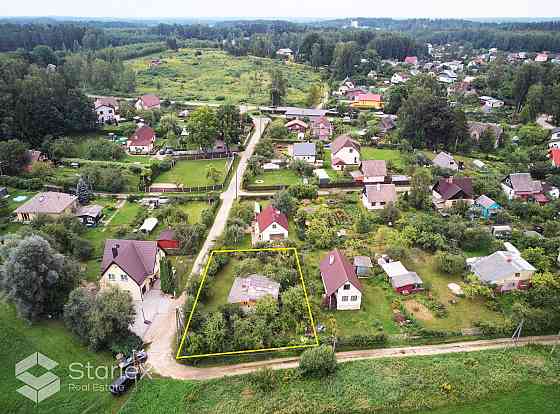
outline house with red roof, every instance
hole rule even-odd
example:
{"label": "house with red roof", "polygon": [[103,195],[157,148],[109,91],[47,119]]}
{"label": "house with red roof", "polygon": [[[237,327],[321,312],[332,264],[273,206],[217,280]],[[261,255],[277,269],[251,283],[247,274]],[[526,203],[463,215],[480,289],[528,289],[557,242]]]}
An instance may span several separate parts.
{"label": "house with red roof", "polygon": [[308,128],[308,124],[303,121],[298,119],[295,119],[288,122],[284,125],[288,130],[289,132],[299,134],[301,133],[304,135]]}
{"label": "house with red roof", "polygon": [[351,105],[352,108],[361,109],[374,109],[378,110],[383,109],[384,105],[383,99],[380,94],[366,93],[364,94],[357,95]]}
{"label": "house with red roof", "polygon": [[344,170],[345,167],[350,166],[356,166],[360,165],[360,144],[347,135],[341,135],[331,142],[331,165],[334,170]]}
{"label": "house with red roof", "polygon": [[541,181],[537,180],[533,180],[529,173],[511,173],[502,180],[501,185],[503,191],[510,201],[515,199],[527,201],[535,201],[541,204],[545,204],[550,201],[544,193],[543,187]]}
{"label": "house with red roof", "polygon": [[473,195],[473,188],[472,179],[469,177],[450,177],[440,178],[436,184],[432,188],[433,203],[436,208],[442,209],[452,208],[457,202],[464,202],[469,205],[474,204]]}
{"label": "house with red roof", "polygon": [[156,139],[155,131],[151,127],[144,125],[136,130],[132,136],[128,140],[126,145],[127,149],[130,153],[139,154],[148,154],[152,152],[154,148],[154,144]]}
{"label": "house with red roof", "polygon": [[288,220],[287,216],[271,205],[269,205],[255,216],[255,220],[253,224],[253,245],[262,242],[272,242],[286,240],[288,237]]}
{"label": "house with red roof", "polygon": [[350,262],[339,249],[334,249],[325,256],[320,262],[319,269],[325,292],[323,300],[324,305],[330,309],[345,310],[359,310],[361,306],[362,292],[362,286],[356,274],[354,266]]}
{"label": "house with red roof", "polygon": [[551,160],[553,166],[558,168],[559,166],[560,168],[560,148],[553,148],[549,150],[549,156]]}
{"label": "house with red roof", "polygon": [[146,94],[138,98],[135,104],[135,108],[139,111],[157,109],[161,109],[161,103],[160,98],[154,95],[150,94]]}
{"label": "house with red roof", "polygon": [[327,117],[323,116],[318,117],[314,118],[310,121],[310,132],[312,137],[318,139],[322,141],[328,141],[331,139],[334,129],[332,124]]}
{"label": "house with red roof", "polygon": [[164,250],[159,247],[157,241],[126,240],[106,239],[101,269],[100,287],[103,289],[112,286],[116,286],[130,293],[133,300],[142,300],[145,294],[152,289],[160,274],[160,262],[165,256]]}

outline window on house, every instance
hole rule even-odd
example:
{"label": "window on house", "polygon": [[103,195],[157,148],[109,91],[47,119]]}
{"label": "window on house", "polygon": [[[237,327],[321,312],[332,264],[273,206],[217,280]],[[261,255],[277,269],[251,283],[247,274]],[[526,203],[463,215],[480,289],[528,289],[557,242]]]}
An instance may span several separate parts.
{"label": "window on house", "polygon": [[357,297],[358,299],[357,295],[352,295],[354,296],[351,296],[350,300],[353,301],[357,301]]}
{"label": "window on house", "polygon": [[126,281],[128,280],[128,276],[123,274],[121,276],[121,281]]}
{"label": "window on house", "polygon": [[350,284],[346,283],[348,284],[345,284],[343,289],[346,290],[350,290]]}
{"label": "window on house", "polygon": [[380,205],[384,205],[387,203],[384,202],[380,202]]}
{"label": "window on house", "polygon": [[349,148],[349,152],[352,153],[353,151],[353,149],[351,148]]}
{"label": "window on house", "polygon": [[515,277],[519,278],[521,275],[520,273],[515,273]]}
{"label": "window on house", "polygon": [[342,302],[344,302],[348,301],[348,296],[342,296]]}
{"label": "window on house", "polygon": [[275,228],[277,227],[275,223],[273,223],[272,226],[273,229],[277,229]]}
{"label": "window on house", "polygon": [[116,280],[115,279],[115,275],[110,273],[108,275],[108,279],[112,281]]}

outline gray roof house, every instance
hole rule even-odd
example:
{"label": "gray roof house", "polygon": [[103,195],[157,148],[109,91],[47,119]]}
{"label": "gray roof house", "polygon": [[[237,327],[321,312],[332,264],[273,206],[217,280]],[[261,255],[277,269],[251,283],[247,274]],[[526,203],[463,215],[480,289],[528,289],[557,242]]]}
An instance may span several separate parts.
{"label": "gray roof house", "polygon": [[494,286],[501,292],[517,289],[522,289],[528,287],[531,279],[536,269],[529,263],[519,255],[508,251],[498,251],[490,255],[473,260],[470,264],[471,271],[483,282]]}
{"label": "gray roof house", "polygon": [[237,303],[246,310],[254,306],[258,300],[263,298],[266,296],[271,296],[274,300],[278,300],[280,284],[264,276],[255,274],[245,277],[237,277],[235,278],[228,297],[228,303]]}
{"label": "gray roof house", "polygon": [[353,264],[356,271],[356,273],[358,277],[363,276],[368,274],[370,269],[373,268],[372,259],[368,256],[355,256],[353,260]]}
{"label": "gray roof house", "polygon": [[457,163],[451,154],[445,152],[441,152],[433,159],[432,164],[440,168],[447,169],[455,171],[458,171],[459,167]]}
{"label": "gray roof house", "polygon": [[293,144],[290,148],[290,155],[296,160],[301,160],[305,161],[309,163],[314,163],[316,159],[316,147],[315,143],[305,142],[303,143],[297,143]]}

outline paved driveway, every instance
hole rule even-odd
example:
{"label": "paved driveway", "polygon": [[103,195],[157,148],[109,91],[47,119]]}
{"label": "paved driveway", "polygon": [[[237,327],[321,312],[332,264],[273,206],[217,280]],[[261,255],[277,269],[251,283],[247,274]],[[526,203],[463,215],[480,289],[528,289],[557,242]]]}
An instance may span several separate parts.
{"label": "paved driveway", "polygon": [[156,322],[156,318],[160,317],[165,314],[169,313],[173,299],[170,295],[166,295],[161,290],[159,278],[153,287],[144,297],[143,301],[134,301],[136,312],[136,318],[131,330],[144,339],[148,331],[153,323]]}

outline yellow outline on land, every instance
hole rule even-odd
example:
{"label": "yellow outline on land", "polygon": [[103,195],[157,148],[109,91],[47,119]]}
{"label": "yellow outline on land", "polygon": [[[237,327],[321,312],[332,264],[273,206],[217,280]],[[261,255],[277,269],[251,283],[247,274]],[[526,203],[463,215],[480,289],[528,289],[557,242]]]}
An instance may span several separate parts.
{"label": "yellow outline on land", "polygon": [[[231,355],[253,353],[261,352],[286,350],[295,349],[300,349],[319,346],[319,339],[317,334],[305,283],[299,260],[299,257],[296,248],[262,248],[258,249],[234,249],[212,250],[206,264],[201,282],[192,308],[176,355],[176,360],[202,357]],[[197,306],[200,294],[205,282],[209,266],[213,257],[214,253],[256,252],[261,251],[292,251],[295,253],[297,268],[301,281],[312,327],[315,340],[315,344],[297,345],[282,347],[248,350],[223,352],[219,353],[203,354],[183,356],[180,355],[184,345],[195,308]]]}

